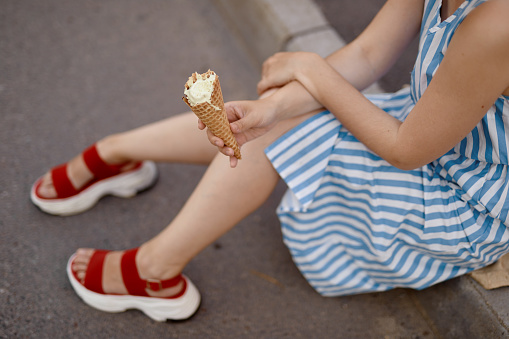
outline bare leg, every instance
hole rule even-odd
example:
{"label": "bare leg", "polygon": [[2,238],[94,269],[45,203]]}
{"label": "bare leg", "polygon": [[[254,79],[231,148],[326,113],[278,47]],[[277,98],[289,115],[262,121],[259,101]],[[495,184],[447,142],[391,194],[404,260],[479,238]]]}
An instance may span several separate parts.
{"label": "bare leg", "polygon": [[[193,113],[189,112],[122,133],[109,136],[97,142],[97,149],[102,159],[111,164],[135,161],[150,160],[164,162],[173,162],[203,164],[209,164],[217,153],[217,149],[209,143],[205,133],[197,128],[197,118]],[[84,164],[82,157],[79,155],[69,162],[68,169],[68,175],[75,188],[80,188],[91,179],[92,175]],[[38,193],[47,198],[56,197],[56,193],[49,173],[47,173]]]}
{"label": "bare leg", "polygon": [[[140,275],[145,278],[167,279],[179,274],[188,262],[207,246],[229,230],[241,220],[261,205],[271,193],[279,177],[263,153],[264,148],[284,132],[308,116],[283,122],[266,135],[245,145],[242,150],[243,158],[235,169],[230,169],[228,159],[220,154],[215,157],[204,176],[185,205],[170,225],[154,238],[141,246],[136,259]],[[119,267],[121,252],[111,252],[106,258],[103,279],[103,287],[106,293],[127,293],[121,280]],[[80,249],[73,268],[79,278],[84,278],[89,260],[93,253],[93,249]],[[152,295],[171,295],[172,291],[163,290],[156,294],[149,291]]]}
{"label": "bare leg", "polygon": [[107,160],[113,163],[119,163],[127,161],[132,161],[151,160],[161,162],[170,162],[204,164],[209,164],[217,153],[217,149],[210,144],[204,132],[198,129],[198,119],[193,113],[190,112],[179,115],[129,131],[107,137],[98,142],[98,151],[103,159]]}

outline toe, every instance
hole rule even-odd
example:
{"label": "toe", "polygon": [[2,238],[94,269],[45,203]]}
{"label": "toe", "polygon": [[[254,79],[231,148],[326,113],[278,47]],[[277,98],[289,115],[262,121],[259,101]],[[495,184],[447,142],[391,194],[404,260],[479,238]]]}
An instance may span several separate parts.
{"label": "toe", "polygon": [[38,194],[43,197],[46,198],[53,198],[57,197],[57,194],[53,184],[52,178],[50,173],[47,173],[43,176],[41,184],[38,189]]}
{"label": "toe", "polygon": [[93,249],[83,248],[81,248],[76,251],[76,256],[73,261],[72,265],[72,269],[75,274],[76,274],[77,278],[83,282],[85,277],[87,268],[94,251]]}
{"label": "toe", "polygon": [[79,248],[76,252],[76,256],[80,258],[85,258],[90,259],[90,258],[96,250],[89,248]]}

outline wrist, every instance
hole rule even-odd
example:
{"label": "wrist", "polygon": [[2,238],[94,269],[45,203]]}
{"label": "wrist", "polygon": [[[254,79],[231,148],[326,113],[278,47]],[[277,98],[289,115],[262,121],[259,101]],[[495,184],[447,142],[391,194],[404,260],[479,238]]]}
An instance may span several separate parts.
{"label": "wrist", "polygon": [[302,57],[300,58],[300,62],[293,72],[294,80],[300,82],[305,81],[309,78],[316,73],[317,67],[321,67],[324,63],[328,65],[324,58],[317,54],[312,52],[302,52]]}
{"label": "wrist", "polygon": [[277,92],[272,95],[263,98],[258,100],[263,102],[266,120],[268,124],[276,123],[282,120],[280,116],[281,108],[280,100],[277,99]]}
{"label": "wrist", "polygon": [[323,108],[323,106],[315,100],[311,94],[297,81],[293,81],[279,89],[273,94],[268,97],[262,99],[266,104],[267,110],[271,110],[266,116],[270,116],[273,122],[277,122],[291,118]]}

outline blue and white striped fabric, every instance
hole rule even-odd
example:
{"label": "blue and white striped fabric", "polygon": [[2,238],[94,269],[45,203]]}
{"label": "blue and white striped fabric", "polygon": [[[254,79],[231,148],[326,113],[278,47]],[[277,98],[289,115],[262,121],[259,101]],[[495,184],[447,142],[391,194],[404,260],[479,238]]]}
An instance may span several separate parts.
{"label": "blue and white striped fabric", "polygon": [[[266,154],[289,187],[278,209],[284,239],[298,267],[310,284],[322,295],[331,296],[387,290],[396,287],[404,287],[420,289],[490,264],[509,251],[508,212],[508,165],[509,97],[500,97],[473,131],[451,151],[434,162],[416,170],[403,171],[393,167],[369,150],[347,131],[330,112],[325,111],[311,118],[283,136],[266,149]],[[424,92],[441,61],[454,31],[470,11],[483,2],[476,0],[465,1],[453,15],[441,23],[440,16],[440,1],[425,1],[419,53],[411,79],[411,86],[396,93],[369,96],[375,104],[400,120],[404,119]]]}

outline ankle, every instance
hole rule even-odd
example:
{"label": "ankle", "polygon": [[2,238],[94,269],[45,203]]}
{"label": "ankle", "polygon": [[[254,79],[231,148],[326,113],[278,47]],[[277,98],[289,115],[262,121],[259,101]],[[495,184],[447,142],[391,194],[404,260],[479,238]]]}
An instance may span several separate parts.
{"label": "ankle", "polygon": [[139,249],[136,258],[136,264],[141,277],[148,279],[157,279],[164,280],[172,278],[180,274],[183,268],[178,265],[165,262],[166,256],[158,251],[146,245],[142,245]]}
{"label": "ankle", "polygon": [[120,164],[132,161],[122,153],[120,145],[121,145],[119,135],[115,134],[106,137],[96,142],[96,148],[98,153],[102,160],[108,164]]}

